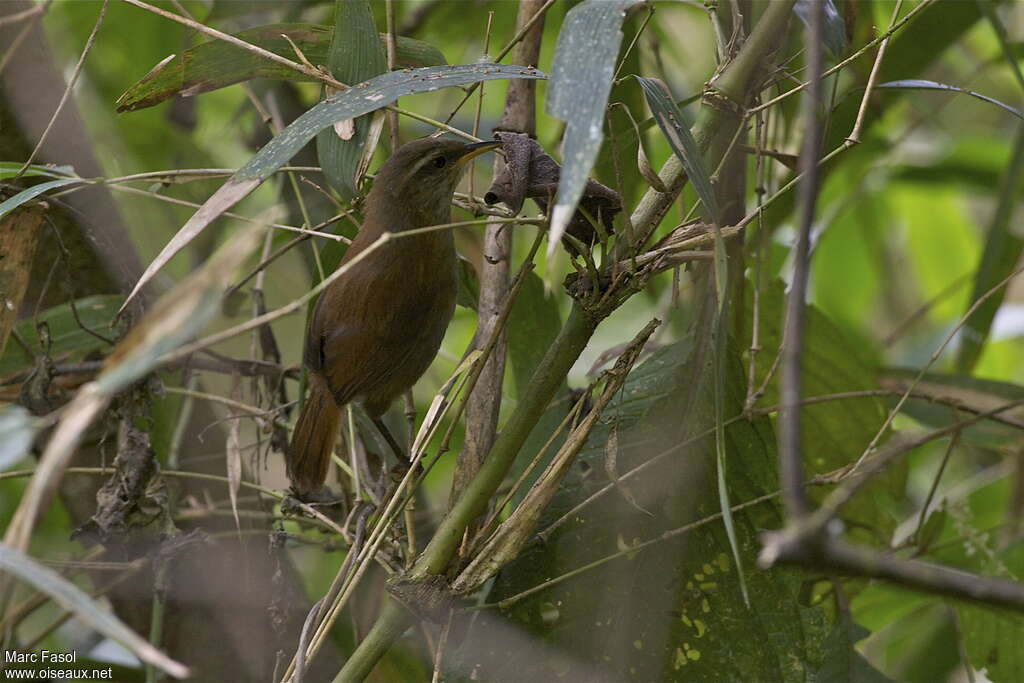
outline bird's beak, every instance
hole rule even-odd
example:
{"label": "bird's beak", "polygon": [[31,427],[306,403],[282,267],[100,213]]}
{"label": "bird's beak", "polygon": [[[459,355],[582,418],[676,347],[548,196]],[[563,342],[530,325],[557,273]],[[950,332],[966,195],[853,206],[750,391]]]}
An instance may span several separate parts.
{"label": "bird's beak", "polygon": [[461,167],[477,156],[500,147],[504,144],[497,140],[492,140],[475,143],[467,144],[460,153],[454,163],[456,167]]}

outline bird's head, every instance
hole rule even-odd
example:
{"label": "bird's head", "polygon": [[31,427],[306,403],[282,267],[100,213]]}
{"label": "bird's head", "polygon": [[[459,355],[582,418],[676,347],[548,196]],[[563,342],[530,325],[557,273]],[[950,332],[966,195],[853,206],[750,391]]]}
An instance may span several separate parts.
{"label": "bird's head", "polygon": [[499,147],[503,144],[496,140],[468,144],[461,141],[439,138],[422,138],[408,143],[399,148],[378,171],[368,202],[372,206],[379,202],[394,207],[401,207],[408,212],[444,222],[450,213],[449,207],[452,195],[469,161],[479,155]]}

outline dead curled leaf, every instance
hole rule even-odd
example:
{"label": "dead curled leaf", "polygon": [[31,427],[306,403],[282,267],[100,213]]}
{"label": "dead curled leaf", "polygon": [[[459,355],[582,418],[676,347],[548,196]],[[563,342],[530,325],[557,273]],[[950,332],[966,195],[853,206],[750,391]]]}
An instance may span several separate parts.
{"label": "dead curled leaf", "polygon": [[618,421],[612,423],[605,447],[605,471],[608,477],[625,500],[636,509],[650,517],[655,516],[640,505],[631,489],[618,475],[617,461],[619,449],[618,440]]}
{"label": "dead curled leaf", "polygon": [[[533,199],[545,214],[556,195],[562,169],[536,141],[525,134],[509,132],[496,132],[494,137],[504,143],[505,166],[484,197],[486,204],[505,203],[515,214],[520,211],[526,199]],[[622,208],[621,198],[618,193],[593,179],[588,179],[583,196],[567,228],[566,232],[585,244],[592,244],[595,240],[595,231],[588,216],[601,225],[607,234],[613,233],[613,218]],[[563,242],[572,254],[576,250],[569,243]]]}

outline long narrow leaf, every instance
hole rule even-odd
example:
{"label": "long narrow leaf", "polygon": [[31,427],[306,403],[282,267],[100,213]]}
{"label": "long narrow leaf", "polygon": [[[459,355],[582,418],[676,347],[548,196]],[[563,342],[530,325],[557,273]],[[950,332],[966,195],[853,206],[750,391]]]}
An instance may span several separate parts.
{"label": "long narrow leaf", "polygon": [[[369,4],[366,0],[335,0],[335,23],[330,49],[327,56],[327,65],[335,79],[347,84],[361,83],[387,71],[387,61],[378,36]],[[372,117],[362,116],[352,121],[349,135],[343,140],[335,129],[328,128],[318,134],[316,140],[317,153],[324,175],[343,200],[348,201],[358,194],[357,168],[368,140]]]}
{"label": "long narrow leaf", "polygon": [[693,186],[707,213],[711,223],[719,224],[719,213],[709,174],[695,140],[686,124],[686,120],[673,99],[665,90],[662,84],[655,79],[635,76],[643,91],[652,115],[666,137],[673,151],[682,163]]}
{"label": "long narrow leaf", "polygon": [[549,257],[553,254],[574,213],[600,149],[603,138],[603,123],[617,58],[623,34],[621,28],[627,10],[637,0],[587,0],[569,11],[558,36],[546,109],[549,114],[567,123],[562,148],[562,168],[556,200],[552,210],[548,250]]}
{"label": "long narrow leaf", "polygon": [[658,80],[637,76],[653,116],[668,140],[673,151],[680,160],[710,220],[714,233],[714,278],[718,303],[712,324],[713,388],[717,482],[722,517],[738,574],[739,584],[745,604],[750,604],[727,485],[727,479],[724,422],[725,370],[724,365],[727,352],[727,336],[723,326],[728,302],[727,295],[728,268],[725,245],[721,233],[720,213],[711,180],[699,148],[673,98]]}
{"label": "long narrow leaf", "polygon": [[1000,101],[977,92],[956,86],[922,79],[907,79],[888,82],[875,86],[879,89],[937,90],[961,93],[995,105],[1019,118],[1024,120],[1024,112]]}
{"label": "long narrow leaf", "polygon": [[[189,49],[160,65],[128,89],[117,101],[118,112],[134,111],[156,105],[176,95],[192,96],[255,78],[301,81],[310,81],[311,77],[221,40],[212,40]],[[263,26],[233,34],[236,38],[291,59],[297,58],[289,40],[315,65],[326,64],[332,33],[330,27],[305,24],[283,23]],[[443,54],[434,46],[422,41],[400,36],[396,40],[396,67],[409,68],[442,65],[447,63]]]}
{"label": "long narrow leaf", "polygon": [[543,79],[546,75],[533,68],[485,63],[425,68],[386,73],[321,102],[299,117],[266,145],[202,205],[147,268],[126,301],[125,306],[163,266],[214,220],[249,193],[291,158],[320,131],[338,121],[352,118],[382,108],[401,96],[479,81],[513,78]]}
{"label": "long narrow leaf", "polygon": [[[72,166],[48,166],[32,164],[25,171],[22,175],[25,177],[40,176],[55,178],[66,178],[76,175]],[[0,180],[14,177],[20,170],[24,162],[0,162]]]}
{"label": "long narrow leaf", "polygon": [[187,678],[190,672],[186,666],[170,658],[137,634],[103,606],[98,603],[80,589],[49,568],[35,561],[17,550],[0,543],[0,568],[25,582],[30,584],[105,636],[123,645],[142,661],[153,665],[179,679]]}
{"label": "long narrow leaf", "polygon": [[0,218],[22,205],[50,190],[72,184],[84,182],[81,178],[60,178],[40,183],[18,193],[6,200],[0,203]]}

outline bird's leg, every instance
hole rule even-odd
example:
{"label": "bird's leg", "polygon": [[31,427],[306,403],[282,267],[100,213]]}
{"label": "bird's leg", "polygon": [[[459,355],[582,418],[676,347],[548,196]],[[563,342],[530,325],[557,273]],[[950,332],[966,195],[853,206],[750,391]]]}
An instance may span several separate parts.
{"label": "bird's leg", "polygon": [[399,445],[381,418],[375,416],[372,420],[377,429],[387,442],[400,462],[406,465],[410,462],[409,456]]}
{"label": "bird's leg", "polygon": [[408,424],[408,444],[414,444],[416,433],[416,410],[412,392],[410,388],[403,396],[405,414]]}

